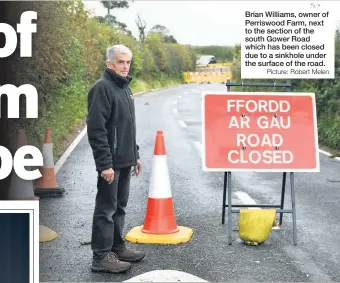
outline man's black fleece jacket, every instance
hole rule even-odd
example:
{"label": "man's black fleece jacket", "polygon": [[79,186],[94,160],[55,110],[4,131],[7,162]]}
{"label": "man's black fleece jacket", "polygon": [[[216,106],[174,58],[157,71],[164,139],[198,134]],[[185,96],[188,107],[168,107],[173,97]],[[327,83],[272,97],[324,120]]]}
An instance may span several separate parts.
{"label": "man's black fleece jacket", "polygon": [[92,86],[88,93],[88,105],[87,128],[88,139],[92,149],[97,171],[100,172],[109,168],[118,169],[136,165],[139,158],[139,148],[136,142],[136,130],[135,111],[133,95],[129,86],[132,77],[122,77],[115,73],[113,70],[106,68],[103,73],[102,77]]}

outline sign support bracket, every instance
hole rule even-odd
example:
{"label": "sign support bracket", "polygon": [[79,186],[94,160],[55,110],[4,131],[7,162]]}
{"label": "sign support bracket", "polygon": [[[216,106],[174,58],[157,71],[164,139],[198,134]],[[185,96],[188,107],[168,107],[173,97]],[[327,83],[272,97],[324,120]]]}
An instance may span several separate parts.
{"label": "sign support bracket", "polygon": [[[223,201],[222,208],[222,224],[225,224],[225,220],[226,208],[228,208],[228,242],[230,246],[232,243],[232,213],[239,213],[241,209],[232,209],[235,207],[251,207],[276,208],[276,212],[280,214],[279,225],[282,225],[284,213],[292,213],[293,236],[293,240],[295,247],[297,244],[296,205],[295,196],[295,191],[294,172],[290,172],[290,184],[292,209],[284,209],[284,205],[286,186],[287,172],[283,172],[281,194],[281,201],[279,205],[267,205],[263,204],[255,205],[251,204],[235,205],[232,204],[232,199],[231,172],[225,172],[224,175]],[[237,83],[232,83],[229,79],[226,83],[228,93],[231,86],[252,87],[281,87],[285,88],[287,92],[291,91],[291,83],[243,83],[245,82]]]}

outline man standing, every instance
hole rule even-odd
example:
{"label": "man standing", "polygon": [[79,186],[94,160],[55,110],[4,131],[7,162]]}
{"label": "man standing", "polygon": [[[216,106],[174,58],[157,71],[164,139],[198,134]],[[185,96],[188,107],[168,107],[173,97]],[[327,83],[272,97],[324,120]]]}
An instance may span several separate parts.
{"label": "man standing", "polygon": [[87,127],[88,139],[92,149],[98,175],[95,208],[93,218],[91,247],[93,252],[92,270],[116,273],[127,271],[131,266],[131,262],[140,261],[146,255],[142,252],[126,249],[123,233],[126,206],[128,202],[131,173],[137,177],[141,170],[141,163],[139,155],[139,148],[136,142],[136,132],[135,111],[133,97],[129,84],[133,78],[128,75],[132,58],[132,51],[123,45],[115,45],[107,50],[107,56],[106,67],[101,78],[93,85],[88,94],[88,106]]}

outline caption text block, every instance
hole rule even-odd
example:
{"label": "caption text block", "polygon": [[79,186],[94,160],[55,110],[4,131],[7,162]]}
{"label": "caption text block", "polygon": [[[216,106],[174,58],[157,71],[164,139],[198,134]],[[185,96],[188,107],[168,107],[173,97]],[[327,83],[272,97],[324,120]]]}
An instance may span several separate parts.
{"label": "caption text block", "polygon": [[241,48],[241,75],[242,79],[262,79],[266,78],[277,79],[334,79],[334,60],[335,22],[333,14],[335,11],[330,10],[328,6],[323,7],[323,3],[314,6],[309,3],[304,1],[304,3],[287,2],[284,7],[281,5],[276,8],[270,8],[260,5],[257,9],[245,10],[243,22],[243,34]]}

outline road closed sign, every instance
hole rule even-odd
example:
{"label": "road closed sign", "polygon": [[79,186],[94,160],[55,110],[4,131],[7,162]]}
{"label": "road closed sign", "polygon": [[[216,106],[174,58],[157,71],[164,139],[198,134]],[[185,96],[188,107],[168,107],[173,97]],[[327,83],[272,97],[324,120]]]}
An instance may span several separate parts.
{"label": "road closed sign", "polygon": [[226,172],[239,171],[268,172],[320,172],[319,159],[317,124],[315,98],[315,93],[291,93],[239,92],[228,92],[226,93],[204,93],[202,97],[202,142],[203,148],[202,159],[203,171],[222,171]]}

